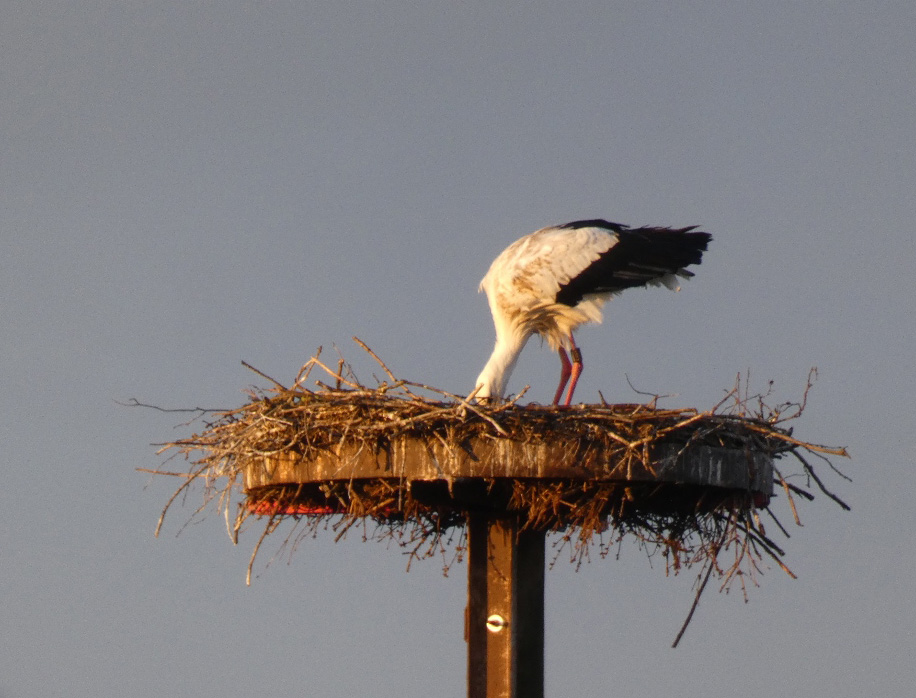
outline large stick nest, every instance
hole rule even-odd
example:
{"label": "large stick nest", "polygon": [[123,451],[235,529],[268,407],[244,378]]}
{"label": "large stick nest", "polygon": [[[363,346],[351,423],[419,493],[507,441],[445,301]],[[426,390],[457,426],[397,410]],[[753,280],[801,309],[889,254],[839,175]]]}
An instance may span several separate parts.
{"label": "large stick nest", "polygon": [[[266,523],[251,560],[266,537],[286,519],[296,523],[281,545],[292,550],[305,537],[330,528],[339,538],[356,525],[365,537],[396,541],[414,558],[444,553],[448,541],[457,541],[456,556],[463,554],[466,512],[476,506],[500,509],[529,527],[558,532],[557,554],[566,549],[578,565],[595,551],[606,557],[625,537],[632,536],[651,553],[661,551],[673,573],[701,562],[703,585],[716,572],[726,589],[736,579],[745,590],[747,578],[755,583],[765,558],[792,574],[781,560],[784,552],[769,535],[759,512],[763,510],[782,533],[789,536],[771,508],[769,493],[611,480],[484,478],[473,483],[413,482],[403,478],[335,479],[311,483],[244,488],[246,474],[267,460],[282,457],[307,460],[356,443],[377,451],[398,438],[412,437],[459,447],[469,439],[506,439],[525,443],[545,438],[587,439],[624,464],[651,469],[656,444],[737,448],[788,460],[796,466],[792,473],[774,469],[775,479],[797,523],[797,500],[813,500],[815,488],[848,509],[837,496],[827,490],[813,464],[817,458],[840,477],[827,456],[848,456],[843,448],[830,448],[796,439],[784,423],[801,415],[816,372],[812,370],[801,401],[767,407],[768,394],[751,394],[740,377],[719,403],[709,410],[657,408],[657,395],[644,405],[584,405],[571,409],[519,405],[517,399],[491,406],[427,386],[396,378],[369,348],[360,343],[385,370],[388,379],[371,388],[361,384],[342,358],[335,369],[320,361],[321,350],[303,367],[292,386],[283,385],[249,366],[272,385],[251,391],[245,405],[224,411],[199,410],[204,428],[190,437],[163,444],[162,450],[188,459],[195,467],[179,475],[185,479],[164,508],[159,527],[169,507],[196,483],[203,483],[204,501],[194,515],[213,507],[224,514],[234,541],[248,519],[262,519]],[[325,380],[306,385],[315,369],[326,373]]]}

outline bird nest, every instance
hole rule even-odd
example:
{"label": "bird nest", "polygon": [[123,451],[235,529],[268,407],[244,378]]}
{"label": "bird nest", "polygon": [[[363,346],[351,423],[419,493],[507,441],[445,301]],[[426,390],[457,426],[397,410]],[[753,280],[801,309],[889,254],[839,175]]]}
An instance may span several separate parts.
{"label": "bird nest", "polygon": [[[293,522],[279,549],[294,550],[303,539],[328,530],[339,538],[356,529],[365,537],[396,542],[413,559],[442,554],[445,570],[465,553],[467,512],[480,511],[517,518],[522,527],[554,532],[554,563],[567,552],[574,563],[613,553],[625,538],[633,538],[650,553],[662,553],[669,573],[700,565],[702,585],[715,573],[726,590],[736,579],[745,592],[770,561],[792,575],[782,560],[784,552],[768,531],[770,524],[789,537],[773,508],[773,483],[798,523],[797,501],[813,499],[817,490],[848,509],[823,483],[820,469],[840,474],[827,458],[847,455],[845,450],[800,441],[784,423],[800,416],[816,372],[812,371],[802,400],[768,408],[765,394],[751,394],[740,377],[719,404],[708,410],[658,408],[656,396],[644,404],[598,404],[561,408],[519,404],[517,399],[491,405],[395,377],[379,359],[388,379],[367,388],[341,358],[335,369],[322,362],[320,349],[288,387],[250,367],[271,385],[250,390],[248,403],[232,410],[198,410],[203,428],[189,437],[162,444],[161,450],[186,459],[194,466],[187,472],[154,471],[184,478],[161,513],[157,534],[170,507],[201,483],[204,500],[191,518],[214,508],[224,515],[234,542],[249,521],[262,521],[262,532],[252,554],[252,563],[263,541],[285,522]],[[745,485],[716,487],[664,480],[657,472],[660,455],[706,448],[754,455],[756,463],[772,464],[772,480],[749,479]],[[529,448],[549,442],[576,449],[569,466],[516,476],[493,465],[507,443]],[[438,474],[413,475],[403,461],[413,457],[403,444],[424,445]],[[599,457],[600,464],[583,475],[571,474],[577,464]],[[371,455],[376,469],[358,467],[353,454]],[[441,454],[459,454],[462,466],[450,469]],[[337,470],[301,468],[316,462],[337,464]],[[775,467],[773,459],[788,459],[793,471]],[[324,373],[323,380],[314,381],[313,371]],[[407,454],[400,462],[391,453]]]}

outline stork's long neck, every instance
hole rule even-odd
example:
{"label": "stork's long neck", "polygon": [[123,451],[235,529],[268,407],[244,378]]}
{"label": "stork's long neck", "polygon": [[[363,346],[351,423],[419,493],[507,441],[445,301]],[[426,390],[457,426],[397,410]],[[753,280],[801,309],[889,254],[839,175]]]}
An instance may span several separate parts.
{"label": "stork's long neck", "polygon": [[476,394],[476,398],[502,398],[508,380],[520,354],[526,343],[529,335],[522,335],[515,333],[507,333],[503,335],[498,334],[494,349],[487,363],[478,377],[475,385],[480,387]]}

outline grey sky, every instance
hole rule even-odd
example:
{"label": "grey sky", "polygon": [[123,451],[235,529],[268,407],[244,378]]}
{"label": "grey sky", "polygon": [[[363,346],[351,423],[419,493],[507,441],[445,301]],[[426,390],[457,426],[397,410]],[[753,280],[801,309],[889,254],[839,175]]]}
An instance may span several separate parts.
{"label": "grey sky", "polygon": [[[256,378],[239,360],[288,381],[319,345],[337,344],[367,382],[374,370],[348,338],[359,335],[402,377],[466,392],[489,354],[494,336],[485,300],[475,289],[493,257],[512,240],[545,225],[596,216],[631,224],[701,225],[716,237],[695,278],[678,294],[633,290],[607,306],[605,325],[580,332],[587,365],[576,398],[633,402],[625,375],[641,390],[676,394],[667,405],[709,407],[748,369],[756,388],[773,379],[779,399],[799,398],[810,366],[821,372],[797,435],[849,448],[855,460],[839,464],[856,482],[830,482],[854,509],[846,514],[823,498],[806,507],[785,548],[797,581],[772,568],[750,596],[707,594],[679,650],[667,649],[691,603],[693,574],[665,579],[663,563],[626,546],[620,560],[596,560],[577,573],[563,563],[547,574],[547,694],[595,695],[905,696],[916,680],[916,561],[907,551],[913,516],[916,211],[916,10],[911,2],[638,3],[606,2],[409,2],[6,2],[0,10],[0,386],[0,435],[6,468],[0,508],[0,696],[463,695],[465,566],[444,577],[436,560],[406,570],[404,557],[379,545],[320,537],[258,572],[252,588],[243,584],[254,531],[233,548],[217,516],[175,535],[198,499],[173,512],[160,540],[151,531],[174,482],[148,479],[133,469],[160,464],[149,444],[185,434],[175,416],[118,407],[128,397],[167,406],[235,407]],[[551,399],[558,361],[532,341],[512,377],[510,391],[531,383],[531,400]]]}

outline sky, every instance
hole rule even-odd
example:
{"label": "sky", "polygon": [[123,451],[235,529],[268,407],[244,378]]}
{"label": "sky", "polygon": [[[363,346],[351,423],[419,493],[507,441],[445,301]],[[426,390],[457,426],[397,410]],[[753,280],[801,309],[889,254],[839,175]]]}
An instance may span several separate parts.
{"label": "sky", "polygon": [[[846,513],[823,496],[804,506],[784,545],[794,581],[773,566],[749,595],[706,593],[679,648],[669,649],[693,599],[694,572],[666,578],[663,562],[624,545],[619,559],[594,560],[577,572],[561,559],[546,579],[546,695],[905,696],[916,681],[916,563],[905,533],[913,528],[916,286],[916,137],[916,7],[910,2],[438,2],[189,2],[11,1],[0,7],[0,435],[5,469],[0,508],[0,698],[194,695],[457,696],[465,694],[465,565],[407,564],[399,550],[351,537],[335,545],[330,534],[305,541],[293,555],[262,554],[249,587],[244,578],[257,529],[233,546],[216,514],[184,527],[201,496],[199,489],[170,514],[158,539],[153,527],[177,482],[137,471],[162,466],[154,444],[189,435],[183,415],[121,406],[132,399],[165,407],[235,408],[261,380],[242,361],[288,383],[319,346],[339,349],[365,383],[379,371],[350,338],[364,339],[398,376],[466,394],[493,347],[493,324],[477,285],[492,259],[515,238],[547,225],[598,217],[633,225],[700,225],[715,236],[701,267],[680,293],[633,289],[608,305],[604,323],[578,333],[587,364],[576,399],[634,402],[633,388],[668,395],[662,406],[710,408],[741,375],[782,401],[800,398],[811,366],[819,377],[794,433],[805,440],[848,448],[853,458],[836,463],[853,481],[827,476],[827,484],[853,507]],[[525,400],[550,401],[558,369],[556,356],[532,341],[515,370],[509,390],[532,386]],[[784,498],[773,507],[791,521]]]}

